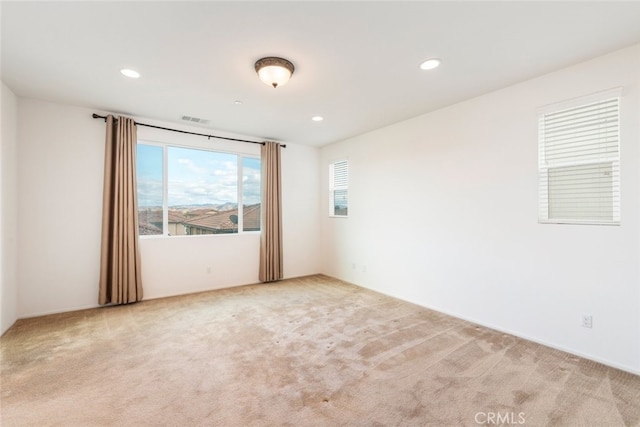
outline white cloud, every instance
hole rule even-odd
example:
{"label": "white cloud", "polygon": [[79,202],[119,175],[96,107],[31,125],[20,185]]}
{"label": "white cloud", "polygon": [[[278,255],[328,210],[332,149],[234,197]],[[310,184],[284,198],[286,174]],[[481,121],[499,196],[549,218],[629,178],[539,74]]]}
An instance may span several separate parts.
{"label": "white cloud", "polygon": [[158,206],[162,206],[162,182],[157,180],[148,179],[142,178],[143,179],[138,179],[137,184],[138,205],[141,207]]}
{"label": "white cloud", "polygon": [[184,158],[180,158],[176,160],[178,164],[186,166],[189,170],[197,174],[205,174],[208,172],[207,168],[197,166],[192,160]]}
{"label": "white cloud", "polygon": [[235,181],[229,182],[218,180],[214,182],[208,182],[204,181],[194,182],[174,181],[169,183],[168,192],[169,206],[182,205],[188,205],[221,204],[229,202],[233,203],[237,203],[237,189]]}

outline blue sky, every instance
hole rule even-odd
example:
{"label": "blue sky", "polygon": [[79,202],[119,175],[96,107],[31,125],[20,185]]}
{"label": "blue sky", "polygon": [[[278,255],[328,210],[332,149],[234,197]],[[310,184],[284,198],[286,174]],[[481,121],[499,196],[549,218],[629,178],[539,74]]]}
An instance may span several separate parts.
{"label": "blue sky", "polygon": [[[168,187],[168,206],[210,204],[237,203],[237,177],[238,155],[177,147],[167,147]],[[162,205],[162,146],[138,144],[137,157],[138,201],[140,207]],[[244,157],[243,162],[243,204],[260,203],[260,159]]]}

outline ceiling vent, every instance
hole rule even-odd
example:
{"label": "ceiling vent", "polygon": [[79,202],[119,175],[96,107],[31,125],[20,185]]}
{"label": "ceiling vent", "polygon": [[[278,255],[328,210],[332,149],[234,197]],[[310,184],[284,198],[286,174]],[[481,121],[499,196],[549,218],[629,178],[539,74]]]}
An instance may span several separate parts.
{"label": "ceiling vent", "polygon": [[182,116],[181,119],[188,122],[193,123],[203,124],[204,125],[209,124],[210,120],[206,119],[197,118],[197,117],[186,116]]}

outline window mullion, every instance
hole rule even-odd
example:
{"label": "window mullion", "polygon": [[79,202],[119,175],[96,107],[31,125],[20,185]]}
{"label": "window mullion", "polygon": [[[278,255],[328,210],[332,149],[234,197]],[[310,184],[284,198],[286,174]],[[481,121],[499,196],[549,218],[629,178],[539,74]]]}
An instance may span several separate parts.
{"label": "window mullion", "polygon": [[162,208],[163,216],[163,236],[169,236],[168,219],[168,167],[167,150],[167,146],[165,145],[162,150],[163,154],[162,158],[163,160],[162,170],[163,184],[162,183],[163,191],[163,210]]}
{"label": "window mullion", "polygon": [[239,155],[237,157],[237,193],[238,221],[237,219],[238,235],[244,231],[244,219],[243,186],[243,156]]}

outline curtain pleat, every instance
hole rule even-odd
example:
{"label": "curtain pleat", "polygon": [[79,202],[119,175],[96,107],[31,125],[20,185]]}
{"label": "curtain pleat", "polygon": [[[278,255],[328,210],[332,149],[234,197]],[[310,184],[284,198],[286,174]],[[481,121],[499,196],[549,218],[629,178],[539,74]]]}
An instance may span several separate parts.
{"label": "curtain pleat", "polygon": [[261,149],[262,190],[260,259],[259,280],[263,282],[270,282],[279,280],[283,278],[282,220],[281,215],[281,148],[279,144],[274,142],[266,142]]}
{"label": "curtain pleat", "polygon": [[141,263],[138,242],[138,220],[136,174],[135,158],[136,154],[137,133],[135,123],[132,119],[122,117],[115,119],[112,115],[108,115],[106,121],[105,164],[104,173],[101,255],[99,291],[99,304],[125,304],[141,301],[143,297],[141,274]]}

